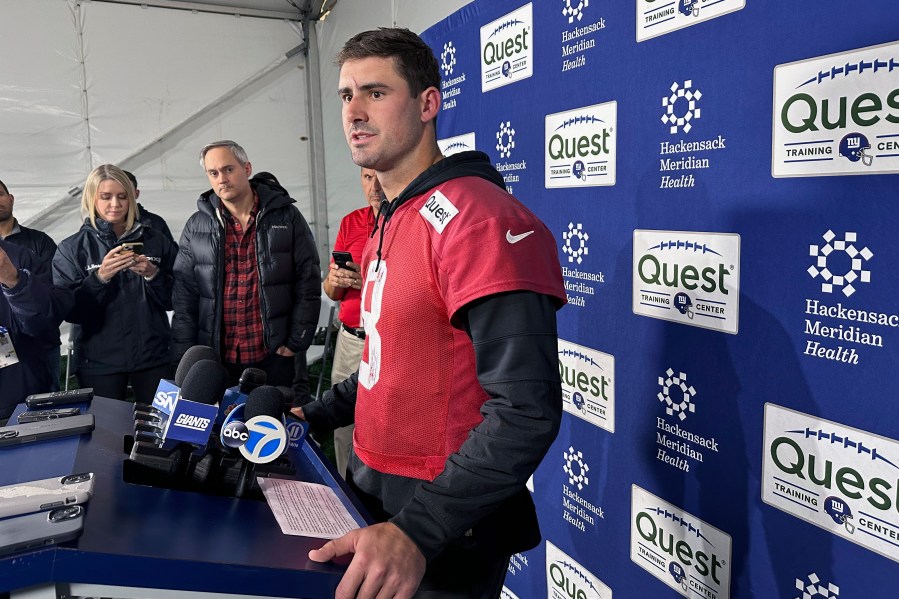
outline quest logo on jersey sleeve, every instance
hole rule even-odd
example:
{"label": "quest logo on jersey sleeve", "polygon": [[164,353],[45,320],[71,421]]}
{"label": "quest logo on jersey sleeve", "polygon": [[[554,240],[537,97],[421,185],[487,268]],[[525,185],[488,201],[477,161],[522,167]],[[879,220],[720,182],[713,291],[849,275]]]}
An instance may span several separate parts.
{"label": "quest logo on jersey sleeve", "polygon": [[632,491],[631,560],[645,570],[685,597],[702,597],[710,599],[728,599],[730,595],[731,557],[732,540],[729,535],[692,515],[633,484]]}
{"label": "quest logo on jersey sleeve", "polygon": [[529,3],[480,28],[481,72],[482,92],[486,92],[533,76],[533,27],[532,4]]}
{"label": "quest logo on jersey sleeve", "polygon": [[438,190],[431,195],[419,211],[422,216],[433,226],[438,233],[442,234],[447,225],[459,212],[458,208],[454,206],[450,200]]}
{"label": "quest logo on jersey sleeve", "polygon": [[547,599],[612,599],[613,595],[611,589],[591,572],[547,539],[546,544],[546,563]]}
{"label": "quest logo on jersey sleeve", "polygon": [[767,402],[765,409],[762,499],[767,504],[895,561],[899,560],[899,442],[888,438],[772,404]]}
{"label": "quest logo on jersey sleeve", "polygon": [[899,50],[899,41],[885,44],[776,66],[774,73],[773,139],[772,144],[772,177],[786,177],[899,173]]}
{"label": "quest logo on jersey sleeve", "polygon": [[738,330],[739,305],[740,239],[739,234],[669,231],[634,230],[632,307],[635,314],[736,334]]}

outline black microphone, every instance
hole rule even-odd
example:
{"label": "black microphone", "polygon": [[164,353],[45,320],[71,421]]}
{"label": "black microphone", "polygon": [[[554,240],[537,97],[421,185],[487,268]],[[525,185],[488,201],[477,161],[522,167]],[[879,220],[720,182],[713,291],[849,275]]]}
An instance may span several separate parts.
{"label": "black microphone", "polygon": [[282,394],[283,402],[283,410],[284,414],[289,414],[294,402],[295,398],[295,393],[292,388],[284,386],[277,386],[276,389]]}
{"label": "black microphone", "polygon": [[266,384],[267,379],[267,375],[265,371],[261,369],[251,367],[244,370],[239,378],[238,391],[244,394],[248,394],[253,390],[261,386]]}
{"label": "black microphone", "polygon": [[[184,430],[188,432],[197,430],[196,422],[187,417],[181,418],[185,404],[180,404],[180,399],[174,406],[167,428],[162,429],[159,422],[135,422],[136,440],[132,447],[130,458],[135,461],[173,474],[179,470],[186,453],[195,451],[200,445],[196,443],[187,443],[182,439]],[[215,360],[201,359],[194,362],[184,378],[181,388],[182,398],[193,402],[211,405],[220,398],[227,386],[227,371]],[[207,428],[205,446],[211,426],[210,422]]]}
{"label": "black microphone", "polygon": [[196,363],[202,360],[209,360],[220,363],[218,353],[209,346],[199,345],[195,345],[186,350],[179,363],[175,375],[175,384],[179,387],[183,387],[185,378]]}
{"label": "black microphone", "polygon": [[204,358],[196,361],[184,377],[180,385],[182,398],[191,401],[209,405],[217,403],[221,398],[227,388],[228,380],[228,371],[216,360]]}
{"label": "black microphone", "polygon": [[[284,394],[276,387],[265,385],[254,389],[249,395],[244,410],[244,422],[248,422],[253,418],[259,416],[269,416],[279,421],[283,418]],[[244,458],[241,462],[235,493],[235,497],[243,497],[248,489],[253,483],[256,462]]]}

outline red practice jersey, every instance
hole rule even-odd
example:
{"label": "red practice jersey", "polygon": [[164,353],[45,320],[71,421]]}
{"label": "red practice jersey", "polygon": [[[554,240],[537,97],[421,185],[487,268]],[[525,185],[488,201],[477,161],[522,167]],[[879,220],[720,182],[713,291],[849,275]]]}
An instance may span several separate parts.
{"label": "red practice jersey", "polygon": [[365,279],[362,297],[362,320],[367,337],[359,372],[354,447],[359,458],[370,467],[381,472],[432,481],[443,470],[447,457],[459,449],[473,427],[481,422],[480,406],[489,398],[477,380],[474,350],[469,336],[451,324],[456,311],[479,298],[514,290],[528,290],[566,300],[555,240],[545,225],[519,201],[488,180],[472,176],[449,180],[401,205],[386,223],[380,263],[376,254],[379,231],[366,247],[361,263]]}

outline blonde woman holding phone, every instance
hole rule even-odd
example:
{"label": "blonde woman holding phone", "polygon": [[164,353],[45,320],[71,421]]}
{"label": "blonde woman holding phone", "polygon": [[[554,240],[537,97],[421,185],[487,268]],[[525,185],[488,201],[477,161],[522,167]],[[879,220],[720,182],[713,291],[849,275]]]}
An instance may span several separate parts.
{"label": "blonde woman holding phone", "polygon": [[102,165],[91,172],[84,185],[81,207],[83,223],[78,232],[60,243],[53,261],[54,283],[75,291],[75,307],[69,319],[73,324],[74,354],[73,365],[81,387],[93,387],[96,395],[124,400],[128,384],[132,387],[137,403],[151,403],[159,379],[171,376],[170,329],[166,311],[171,310],[172,272],[177,247],[160,232],[140,224],[134,188],[124,171],[113,165]]}

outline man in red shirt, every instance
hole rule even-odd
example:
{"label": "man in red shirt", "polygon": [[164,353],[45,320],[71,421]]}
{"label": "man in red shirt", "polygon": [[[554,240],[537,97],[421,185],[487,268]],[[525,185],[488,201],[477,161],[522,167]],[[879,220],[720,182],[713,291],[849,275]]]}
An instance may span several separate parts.
{"label": "man in red shirt", "polygon": [[336,591],[336,599],[410,598],[414,595],[449,597],[499,597],[510,555],[535,547],[541,541],[534,504],[525,484],[558,434],[562,411],[555,312],[566,302],[556,241],[544,223],[506,191],[502,177],[482,152],[465,152],[444,158],[437,145],[435,120],[441,109],[440,75],[432,50],[409,30],[384,28],[351,37],[338,56],[339,90],[345,135],[355,164],[374,170],[389,202],[382,206],[374,235],[365,248],[360,263],[363,280],[361,310],[366,336],[359,372],[298,411],[314,428],[334,428],[356,421],[347,479],[378,523],[352,532],[308,553],[311,560],[326,561],[351,552],[353,558]]}
{"label": "man in red shirt", "polygon": [[[327,277],[323,280],[323,288],[328,297],[340,303],[339,320],[340,324],[331,372],[331,384],[338,384],[358,370],[364,344],[365,336],[360,317],[360,306],[362,279],[359,266],[364,247],[371,235],[383,198],[383,193],[374,170],[362,167],[361,172],[362,189],[367,201],[367,206],[347,214],[341,221],[333,250],[350,252],[354,260],[348,264],[350,269],[339,268],[332,260]],[[352,447],[353,424],[334,430],[334,446],[337,469],[341,476],[345,476],[348,458]]]}

